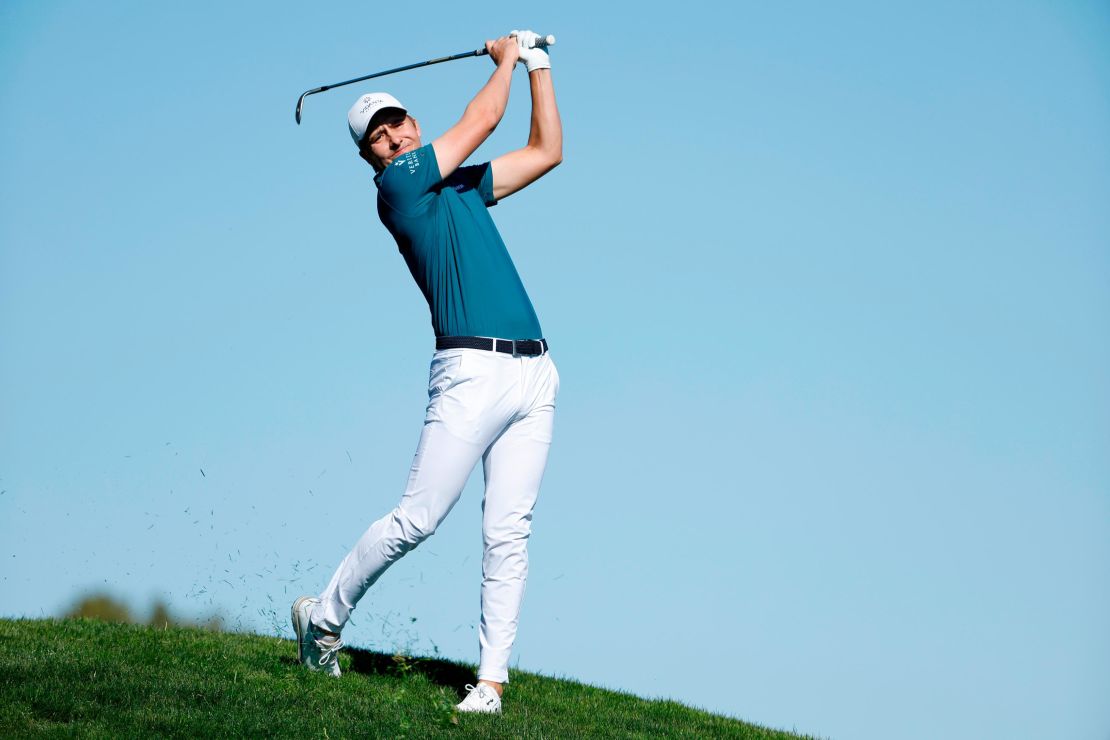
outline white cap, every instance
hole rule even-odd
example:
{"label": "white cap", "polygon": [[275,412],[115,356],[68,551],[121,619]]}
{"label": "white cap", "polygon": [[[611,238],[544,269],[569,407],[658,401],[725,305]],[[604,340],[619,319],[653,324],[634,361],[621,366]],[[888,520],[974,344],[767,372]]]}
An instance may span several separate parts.
{"label": "white cap", "polygon": [[407,109],[395,98],[388,93],[378,92],[364,95],[359,98],[350,109],[348,115],[348,121],[350,133],[356,145],[362,140],[373,117],[376,113],[384,109],[398,109],[407,114]]}

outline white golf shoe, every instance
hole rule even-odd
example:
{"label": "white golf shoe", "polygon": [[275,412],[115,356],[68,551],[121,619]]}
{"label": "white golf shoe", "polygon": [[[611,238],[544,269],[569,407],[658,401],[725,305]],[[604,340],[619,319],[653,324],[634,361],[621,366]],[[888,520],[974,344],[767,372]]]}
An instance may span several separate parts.
{"label": "white golf shoe", "polygon": [[480,683],[476,686],[468,684],[465,687],[469,692],[465,699],[456,705],[457,711],[463,712],[501,714],[501,700],[496,691],[489,686]]}
{"label": "white golf shoe", "polygon": [[302,596],[294,602],[291,611],[293,625],[298,641],[298,660],[310,669],[324,672],[336,677],[341,674],[338,662],[338,653],[344,643],[336,636],[321,635],[311,623],[309,616],[313,607],[321,602],[317,598]]}

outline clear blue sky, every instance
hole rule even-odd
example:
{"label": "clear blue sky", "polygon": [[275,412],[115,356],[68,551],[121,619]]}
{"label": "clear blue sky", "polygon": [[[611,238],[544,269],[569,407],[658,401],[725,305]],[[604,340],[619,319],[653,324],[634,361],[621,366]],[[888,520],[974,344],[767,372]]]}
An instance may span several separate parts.
{"label": "clear blue sky", "polygon": [[[308,98],[302,127],[292,121],[296,96],[307,88],[470,48],[518,26],[557,35],[552,65],[566,133],[565,164],[493,211],[541,318],[563,378],[555,442],[536,517],[530,580],[517,652],[518,667],[695,704],[761,723],[839,738],[1106,738],[1110,732],[1110,100],[1110,9],[1105,2],[686,4],[494,3],[423,7],[257,3],[15,2],[0,6],[0,614],[58,615],[83,591],[101,587],[139,607],[160,596],[182,615],[222,612],[232,627],[288,635],[288,605],[298,593],[319,591],[348,546],[399,497],[420,431],[432,337],[425,304],[375,211],[371,171],[355,156],[343,116],[363,85]],[[477,658],[480,474],[438,534],[394,568],[360,606],[345,638],[354,645]],[[471,59],[396,76],[379,84],[405,101],[431,137],[451,125],[491,70],[488,59]],[[477,156],[488,158],[524,142],[529,104],[522,70],[505,121]]]}

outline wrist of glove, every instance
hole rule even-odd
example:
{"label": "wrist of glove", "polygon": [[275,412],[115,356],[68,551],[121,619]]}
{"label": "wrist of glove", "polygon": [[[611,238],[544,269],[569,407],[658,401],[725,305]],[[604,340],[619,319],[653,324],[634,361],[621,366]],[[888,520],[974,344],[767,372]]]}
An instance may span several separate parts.
{"label": "wrist of glove", "polygon": [[544,47],[534,46],[539,36],[531,31],[514,31],[509,34],[516,37],[519,45],[519,61],[525,64],[528,72],[530,73],[538,69],[551,69],[549,54]]}

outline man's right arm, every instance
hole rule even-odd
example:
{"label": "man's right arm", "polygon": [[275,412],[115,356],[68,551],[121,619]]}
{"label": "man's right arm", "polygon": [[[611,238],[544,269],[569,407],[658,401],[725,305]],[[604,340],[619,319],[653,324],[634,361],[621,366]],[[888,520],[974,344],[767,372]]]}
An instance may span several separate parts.
{"label": "man's right arm", "polygon": [[497,67],[488,81],[467,106],[462,118],[450,129],[432,143],[441,177],[446,178],[460,166],[491,134],[503,117],[508,102],[513,70],[519,56],[519,46],[516,38],[506,36],[486,43],[486,48]]}

